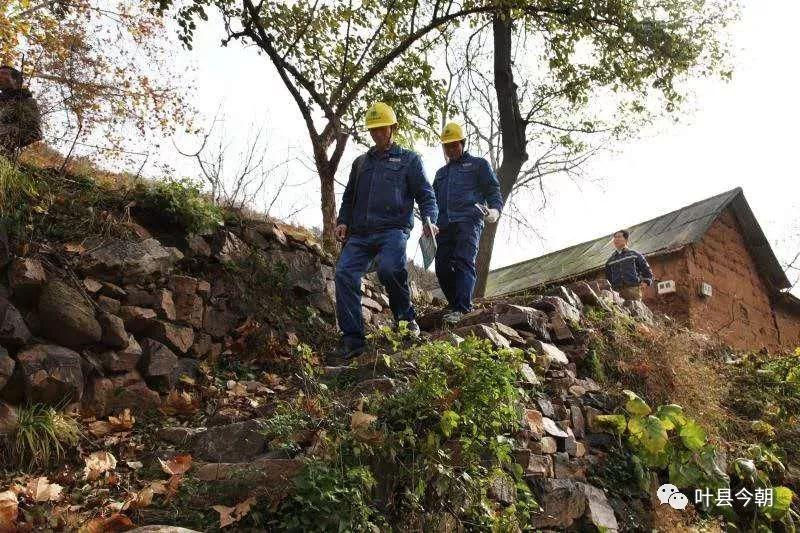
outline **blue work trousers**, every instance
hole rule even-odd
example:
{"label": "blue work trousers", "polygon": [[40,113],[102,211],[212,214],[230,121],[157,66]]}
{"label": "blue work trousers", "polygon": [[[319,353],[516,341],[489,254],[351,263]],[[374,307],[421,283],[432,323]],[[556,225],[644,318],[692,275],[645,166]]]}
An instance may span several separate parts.
{"label": "blue work trousers", "polygon": [[336,267],[335,277],[337,318],[345,346],[351,349],[363,347],[365,343],[365,338],[361,300],[361,281],[372,259],[376,260],[378,277],[387,291],[392,312],[396,321],[404,320],[411,321],[416,317],[412,307],[406,265],[406,247],[409,233],[400,229],[390,229],[364,235],[351,235],[345,244]]}
{"label": "blue work trousers", "polygon": [[475,264],[480,236],[483,228],[483,224],[472,222],[459,222],[448,224],[440,229],[437,239],[437,251],[435,261],[435,268],[439,284],[452,310],[459,311],[465,313],[470,311],[472,307],[472,298],[476,280],[476,268]]}

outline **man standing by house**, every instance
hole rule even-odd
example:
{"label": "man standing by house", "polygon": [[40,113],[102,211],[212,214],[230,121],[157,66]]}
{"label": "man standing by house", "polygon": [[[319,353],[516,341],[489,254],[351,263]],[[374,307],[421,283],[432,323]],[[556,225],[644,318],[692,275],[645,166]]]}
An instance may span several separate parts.
{"label": "man standing by house", "polygon": [[434,189],[439,210],[438,225],[440,231],[437,239],[436,274],[441,288],[449,304],[449,312],[443,317],[446,323],[456,323],[463,315],[471,310],[473,292],[476,281],[476,260],[478,245],[485,221],[489,223],[496,223],[503,207],[503,203],[498,180],[486,159],[473,156],[465,151],[465,133],[459,124],[452,122],[446,125],[440,137],[444,152],[448,160],[447,164],[437,171],[434,181]]}
{"label": "man standing by house", "polygon": [[[407,321],[410,332],[414,335],[420,335],[411,301],[406,266],[406,244],[413,225],[413,208],[415,199],[422,215],[433,221],[437,219],[437,206],[432,188],[425,175],[420,156],[415,152],[399,147],[393,140],[397,127],[397,118],[392,108],[383,102],[377,102],[367,110],[365,124],[375,144],[367,153],[356,159],[352,166],[339,211],[335,233],[337,240],[345,243],[337,265],[335,277],[337,317],[342,334],[342,343],[337,353],[338,359],[346,361],[363,352],[365,340],[361,300],[361,280],[372,260],[376,259],[378,276],[388,293],[390,306],[396,322]],[[427,236],[434,236],[438,230],[434,224],[424,229]]]}
{"label": "man standing by house", "polygon": [[42,138],[41,131],[41,117],[38,105],[29,90],[22,87],[23,77],[21,71],[9,66],[0,66],[0,154],[11,160],[16,155],[18,150]]}
{"label": "man standing by house", "polygon": [[615,290],[619,292],[624,300],[642,300],[641,284],[643,283],[649,286],[653,284],[653,274],[647,261],[642,254],[628,248],[629,231],[621,230],[614,233],[613,238],[613,243],[616,250],[607,261],[605,267],[606,278]]}

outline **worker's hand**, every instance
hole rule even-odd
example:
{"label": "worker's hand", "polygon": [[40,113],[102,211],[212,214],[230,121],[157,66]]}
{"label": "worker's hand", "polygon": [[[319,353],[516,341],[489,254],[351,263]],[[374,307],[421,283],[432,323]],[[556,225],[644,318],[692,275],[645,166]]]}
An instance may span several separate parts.
{"label": "worker's hand", "polygon": [[344,224],[340,224],[335,227],[334,231],[334,235],[337,241],[342,242],[346,241],[348,226]]}
{"label": "worker's hand", "polygon": [[485,221],[490,224],[497,222],[500,216],[500,211],[496,209],[490,208],[489,208],[487,213],[485,216]]}
{"label": "worker's hand", "polygon": [[427,224],[423,226],[423,235],[427,237],[434,237],[439,233],[439,229],[438,228],[435,224],[431,223],[432,224],[428,225]]}

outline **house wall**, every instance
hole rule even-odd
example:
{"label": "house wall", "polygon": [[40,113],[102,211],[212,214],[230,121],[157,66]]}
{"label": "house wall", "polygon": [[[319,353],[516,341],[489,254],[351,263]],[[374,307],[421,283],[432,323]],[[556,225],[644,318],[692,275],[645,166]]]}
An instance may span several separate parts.
{"label": "house wall", "polygon": [[652,310],[670,317],[685,325],[689,325],[689,313],[692,291],[689,280],[689,270],[685,248],[673,253],[649,257],[648,260],[656,282],[670,280],[675,281],[676,289],[674,293],[663,294],[659,295],[655,283],[643,291],[643,300]]}
{"label": "house wall", "polygon": [[[777,324],[769,296],[770,292],[758,271],[754,260],[747,249],[739,223],[730,209],[726,209],[717,219],[699,242],[687,247],[687,261],[689,269],[689,279],[695,288],[689,306],[689,325],[693,329],[718,335],[734,348],[740,349],[781,348]],[[700,296],[697,289],[701,282],[709,283],[714,291],[711,297]]]}
{"label": "house wall", "polygon": [[800,347],[800,310],[792,309],[782,305],[776,308],[776,318],[782,347],[789,349]]}

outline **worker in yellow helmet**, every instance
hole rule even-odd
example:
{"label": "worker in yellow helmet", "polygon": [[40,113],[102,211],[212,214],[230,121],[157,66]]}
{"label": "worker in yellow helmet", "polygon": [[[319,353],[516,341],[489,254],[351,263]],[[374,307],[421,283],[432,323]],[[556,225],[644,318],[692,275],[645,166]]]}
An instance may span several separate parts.
{"label": "worker in yellow helmet", "polygon": [[463,127],[459,123],[449,122],[439,136],[448,162],[436,172],[433,185],[439,210],[437,225],[439,229],[435,262],[436,274],[441,288],[449,304],[449,312],[443,317],[446,323],[457,323],[463,315],[471,310],[473,293],[476,280],[476,259],[480,237],[485,223],[497,223],[503,206],[503,202],[498,180],[486,159],[473,156],[465,151],[466,137]]}
{"label": "worker in yellow helmet", "polygon": [[[382,102],[377,102],[366,111],[365,124],[375,145],[354,161],[344,193],[337,220],[335,235],[338,240],[345,243],[337,265],[335,277],[337,317],[342,334],[342,344],[336,355],[339,362],[345,362],[363,352],[365,340],[361,301],[361,280],[372,260],[376,259],[378,276],[388,293],[390,305],[396,323],[407,321],[409,331],[416,336],[419,332],[410,298],[406,265],[406,244],[413,225],[413,207],[416,200],[422,215],[435,222],[437,216],[436,200],[431,186],[426,177],[420,156],[416,153],[398,146],[393,140],[397,127],[397,119],[392,107]],[[436,234],[437,228],[433,225],[424,232]]]}

